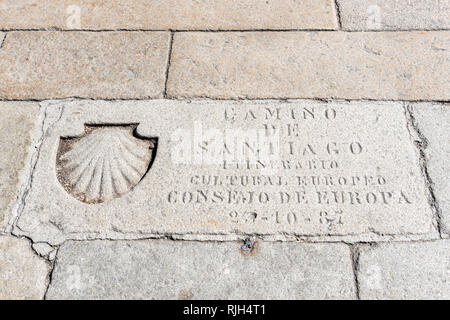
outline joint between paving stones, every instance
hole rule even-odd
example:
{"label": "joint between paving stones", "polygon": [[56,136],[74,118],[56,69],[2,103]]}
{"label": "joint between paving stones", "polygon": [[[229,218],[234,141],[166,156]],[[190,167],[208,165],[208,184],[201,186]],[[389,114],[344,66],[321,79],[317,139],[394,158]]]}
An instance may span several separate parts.
{"label": "joint between paving stones", "polygon": [[450,101],[444,100],[423,99],[419,100],[371,99],[367,98],[361,99],[331,98],[320,98],[314,97],[310,98],[306,97],[299,98],[291,97],[275,97],[271,98],[263,97],[260,98],[256,97],[233,97],[221,98],[205,96],[173,96],[169,94],[164,97],[154,97],[132,98],[115,98],[93,97],[72,96],[56,98],[50,97],[39,99],[32,99],[28,98],[24,99],[10,98],[4,98],[0,97],[0,101],[9,102],[36,102],[40,103],[48,101],[85,100],[83,101],[118,101],[116,102],[125,101],[142,101],[163,100],[184,101],[188,102],[197,101],[236,101],[240,102],[251,101],[291,102],[299,102],[306,101],[330,103],[333,102],[383,102],[424,103],[435,103],[439,104],[450,105]]}
{"label": "joint between paving stones", "polygon": [[174,36],[174,32],[171,31],[170,36],[169,43],[168,56],[165,75],[165,80],[163,96],[166,100],[167,98],[167,88],[170,68],[171,66],[171,61],[173,48]]}
{"label": "joint between paving stones", "polygon": [[443,32],[450,31],[450,28],[413,28],[383,29],[377,30],[353,29],[351,30],[338,28],[324,28],[284,29],[237,29],[125,29],[121,28],[117,29],[71,29],[49,28],[21,29],[0,29],[0,31],[6,34],[12,32],[92,32],[90,33],[127,32],[162,32],[185,33],[194,33],[198,32],[205,33],[237,33],[266,32],[264,33],[289,32],[327,32],[358,33],[382,33],[411,32],[437,32],[441,31]]}
{"label": "joint between paving stones", "polygon": [[[60,242],[51,244],[47,243],[51,247],[56,248],[64,245],[69,242],[94,242],[98,241],[111,242],[134,242],[162,240],[178,242],[218,243],[222,243],[226,242],[230,243],[241,242],[248,238],[253,238],[258,241],[271,243],[280,242],[284,242],[308,244],[345,244],[350,246],[355,245],[371,245],[381,243],[412,243],[435,242],[443,240],[439,236],[430,238],[408,238],[408,235],[398,235],[398,237],[391,237],[384,239],[380,239],[374,240],[370,239],[364,240],[365,239],[354,240],[338,237],[332,238],[317,239],[318,235],[309,237],[288,235],[281,233],[274,237],[263,235],[256,233],[234,234],[219,236],[221,235],[201,234],[194,235],[187,233],[180,234],[166,233],[147,235],[143,237],[135,237],[131,234],[126,233],[122,233],[123,237],[94,236],[74,237],[67,238]],[[50,222],[51,225],[57,226]],[[20,233],[17,237],[21,237]],[[41,242],[33,242],[36,243],[43,243]],[[34,239],[28,238],[32,241]],[[16,228],[20,230],[17,226]]]}
{"label": "joint between paving stones", "polygon": [[434,184],[428,170],[428,163],[427,156],[425,150],[428,145],[428,140],[421,131],[418,125],[417,121],[414,116],[413,110],[413,106],[404,103],[404,110],[407,123],[407,128],[413,143],[416,147],[419,153],[419,162],[427,191],[428,191],[428,201],[434,213],[434,218],[436,222],[436,227],[442,239],[443,237],[443,229],[442,225],[441,211],[438,200],[435,194],[434,189]]}
{"label": "joint between paving stones", "polygon": [[341,10],[340,7],[338,0],[334,0],[334,5],[336,16],[338,28],[338,30],[342,30]]}
{"label": "joint between paving stones", "polygon": [[60,248],[56,248],[56,255],[54,260],[48,262],[51,263],[51,267],[50,271],[47,276],[47,284],[45,292],[43,296],[43,300],[47,300],[47,295],[49,290],[52,283],[53,278],[53,274],[56,266],[57,260],[57,256],[59,249]]}
{"label": "joint between paving stones", "polygon": [[5,33],[3,37],[3,39],[1,43],[0,44],[0,51],[3,47],[7,36],[7,33]]}
{"label": "joint between paving stones", "polygon": [[[61,118],[63,114],[64,110],[64,106],[60,109],[60,113],[58,119],[54,122],[50,124],[46,131],[47,113],[48,107],[39,104],[39,112],[41,119],[37,122],[40,124],[36,130],[39,134],[34,140],[31,148],[30,161],[27,174],[26,172],[26,181],[23,185],[15,205],[12,212],[12,216],[6,230],[17,236],[23,237],[23,234],[18,235],[13,231],[16,228],[21,229],[16,225],[26,204],[26,200],[27,196],[31,190],[33,184],[34,174],[40,155],[41,149],[47,130],[51,129],[53,125],[57,123]],[[34,241],[30,239],[32,242]]]}
{"label": "joint between paving stones", "polygon": [[353,278],[354,276],[355,291],[356,299],[360,301],[360,293],[359,272],[359,263],[360,251],[358,246],[353,244],[354,245],[349,245],[350,255],[352,266]]}
{"label": "joint between paving stones", "polygon": [[11,210],[11,217],[5,229],[5,233],[10,233],[14,236],[18,236],[20,238],[25,237],[22,235],[17,235],[12,232],[16,223],[25,204],[25,199],[31,187],[34,168],[36,164],[39,150],[38,151],[39,147],[43,140],[43,130],[46,116],[42,108],[39,104],[39,120],[37,121],[38,125],[36,129],[36,132],[32,140],[32,144],[29,148],[30,152],[29,158],[29,162],[25,170],[27,170],[23,173],[24,181],[21,186],[16,200],[14,205]]}
{"label": "joint between paving stones", "polygon": [[12,231],[25,205],[25,201],[26,197],[30,190],[32,186],[33,176],[34,170],[36,166],[40,151],[40,147],[43,141],[44,137],[44,128],[46,117],[46,110],[39,104],[39,115],[43,118],[38,121],[39,125],[37,131],[40,133],[38,137],[36,142],[33,142],[33,145],[30,147],[31,151],[29,167],[29,171],[27,174],[26,181],[23,186],[20,192],[18,197],[16,206],[12,212],[12,217],[9,224],[7,228]]}

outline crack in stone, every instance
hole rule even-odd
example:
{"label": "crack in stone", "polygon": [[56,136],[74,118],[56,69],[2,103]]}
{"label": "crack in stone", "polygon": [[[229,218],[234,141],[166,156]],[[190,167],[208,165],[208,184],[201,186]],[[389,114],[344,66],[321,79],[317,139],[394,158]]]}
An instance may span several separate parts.
{"label": "crack in stone", "polygon": [[338,0],[334,0],[334,4],[337,21],[339,31],[340,30],[342,30],[341,12],[340,6]]}
{"label": "crack in stone", "polygon": [[56,249],[56,253],[55,258],[52,262],[51,260],[51,269],[48,275],[47,276],[47,285],[43,298],[43,300],[47,300],[47,295],[51,285],[53,278],[53,274],[56,266],[58,251],[59,251],[59,247],[57,248]]}
{"label": "crack in stone", "polygon": [[3,47],[7,36],[7,33],[5,33],[2,41],[0,45],[0,51]]}
{"label": "crack in stone", "polygon": [[21,235],[19,236],[12,234],[10,236],[20,239],[28,241],[30,249],[34,254],[35,255],[41,259],[43,259],[48,266],[49,268],[47,273],[46,278],[47,283],[45,292],[41,299],[44,300],[48,290],[51,282],[51,278],[53,273],[56,259],[56,256],[59,249],[59,247],[55,247],[51,246],[52,247],[56,250],[55,257],[55,259],[52,261],[40,255],[33,247],[33,245],[37,243],[33,241],[33,239],[25,235]]}
{"label": "crack in stone", "polygon": [[21,239],[25,239],[29,241],[30,248],[34,254],[40,258],[44,259],[46,264],[49,266],[49,270],[46,276],[46,282],[47,282],[45,291],[43,297],[42,295],[42,300],[46,300],[46,297],[52,281],[53,273],[54,272],[57,258],[57,256],[60,246],[53,246],[47,243],[46,244],[53,248],[54,248],[55,251],[53,260],[49,260],[48,258],[43,256],[39,253],[37,252],[33,246],[34,244],[43,243],[41,242],[35,242],[31,237],[24,235],[17,235],[11,234],[11,236]]}
{"label": "crack in stone", "polygon": [[167,98],[167,87],[169,75],[169,71],[171,66],[171,61],[173,49],[174,36],[174,32],[171,32],[170,35],[170,39],[169,46],[167,63],[165,76],[165,80],[163,97],[166,98]]}
{"label": "crack in stone", "polygon": [[441,210],[436,196],[434,190],[434,184],[428,171],[428,163],[427,156],[425,150],[428,146],[428,140],[421,131],[415,118],[413,112],[413,106],[405,104],[404,105],[404,111],[407,122],[407,128],[410,135],[411,139],[418,150],[420,155],[419,160],[420,165],[426,188],[428,191],[428,201],[433,211],[437,229],[442,239],[443,237],[443,231],[441,214]]}
{"label": "crack in stone", "polygon": [[[36,254],[45,259],[49,261],[50,261],[54,260],[56,253],[56,247],[53,246],[46,242],[34,242],[30,237],[30,241],[32,241],[32,248]],[[38,246],[40,246],[40,250],[39,248]]]}

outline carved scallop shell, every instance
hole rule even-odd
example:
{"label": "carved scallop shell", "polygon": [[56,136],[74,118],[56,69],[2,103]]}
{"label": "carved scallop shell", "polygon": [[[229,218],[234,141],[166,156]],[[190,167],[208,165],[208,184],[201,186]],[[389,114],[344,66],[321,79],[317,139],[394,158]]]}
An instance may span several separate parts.
{"label": "carved scallop shell", "polygon": [[100,203],[117,198],[127,193],[140,182],[149,169],[153,154],[154,143],[148,139],[141,139],[133,136],[134,126],[108,126],[106,127],[87,127],[85,136],[78,138],[61,139],[57,157],[57,173],[58,179],[66,191],[78,200],[88,203]]}

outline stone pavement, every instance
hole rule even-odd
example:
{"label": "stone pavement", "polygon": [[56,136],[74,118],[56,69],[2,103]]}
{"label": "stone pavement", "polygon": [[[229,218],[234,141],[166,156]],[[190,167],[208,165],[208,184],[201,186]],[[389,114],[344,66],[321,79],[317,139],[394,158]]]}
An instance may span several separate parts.
{"label": "stone pavement", "polygon": [[450,0],[320,0],[178,1],[2,0],[0,8],[0,299],[450,299],[450,24]]}

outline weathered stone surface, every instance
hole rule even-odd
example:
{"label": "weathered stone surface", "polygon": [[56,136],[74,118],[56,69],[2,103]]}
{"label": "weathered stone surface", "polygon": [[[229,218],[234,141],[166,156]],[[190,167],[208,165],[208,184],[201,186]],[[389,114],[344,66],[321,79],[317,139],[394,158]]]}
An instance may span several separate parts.
{"label": "weathered stone surface", "polygon": [[355,289],[349,247],[342,244],[318,244],[276,243],[262,242],[253,254],[245,255],[240,252],[241,243],[232,242],[212,243],[150,240],[129,242],[119,241],[68,242],[63,245],[58,254],[58,259],[47,297],[51,299],[237,299],[355,299]]}
{"label": "weathered stone surface", "polygon": [[274,0],[270,1],[252,0],[240,1],[236,0],[226,1],[170,0],[161,1],[150,0],[121,0],[111,1],[83,0],[79,1],[65,0],[54,1],[50,0],[2,0],[0,7],[0,29],[24,29],[57,27],[63,29],[90,29],[99,30],[112,29],[135,29],[156,30],[179,29],[189,30],[270,29],[334,29],[338,26],[333,0],[306,0],[296,1]]}
{"label": "weathered stone surface", "polygon": [[412,100],[450,100],[450,82],[445,80],[450,66],[450,32],[374,32],[370,33],[300,32],[267,33],[261,32],[233,33],[175,33],[168,85],[168,94],[177,97],[246,98],[322,98]]}
{"label": "weathered stone surface", "polygon": [[72,97],[105,98],[136,98],[161,97],[164,90],[165,76],[168,57],[170,37],[169,33],[161,32],[107,32],[103,33],[91,32],[10,32],[7,36],[0,54],[0,72],[2,80],[0,84],[0,97],[16,99],[38,99]]}
{"label": "weathered stone surface", "polygon": [[411,104],[410,107],[418,129],[426,140],[425,145],[425,153],[427,160],[426,164],[433,186],[433,190],[436,197],[437,203],[442,224],[442,231],[450,236],[450,141],[449,137],[450,131],[450,110],[449,105],[425,103],[419,104]]}
{"label": "weathered stone surface", "polygon": [[362,250],[359,261],[359,275],[360,295],[362,299],[450,299],[450,240],[441,240],[434,242],[421,242],[379,244],[375,247],[370,247]]}
{"label": "weathered stone surface", "polygon": [[0,137],[0,231],[4,230],[9,221],[13,207],[19,195],[21,184],[26,177],[26,169],[29,164],[29,158],[33,134],[38,124],[38,118],[39,108],[37,103],[21,102],[0,102],[0,132],[2,133]]}
{"label": "weathered stone surface", "polygon": [[340,14],[343,30],[425,30],[450,29],[450,1],[446,0],[423,0],[419,1],[413,0],[373,0],[369,1],[363,0],[337,0],[340,10]]}
{"label": "weathered stone surface", "polygon": [[[408,133],[402,103],[360,102],[351,103],[300,101],[277,102],[273,101],[239,102],[233,101],[197,101],[193,102],[162,100],[109,102],[108,101],[76,101],[48,102],[45,135],[34,173],[33,182],[15,233],[29,235],[36,241],[57,244],[67,239],[108,238],[131,239],[165,234],[216,237],[255,234],[271,236],[354,236],[360,239],[376,239],[398,235],[426,235],[432,231],[432,212],[427,201],[427,190],[420,170],[418,153]],[[130,129],[128,138],[110,139],[111,150],[115,150],[116,156],[80,151],[74,143],[72,150],[78,149],[79,159],[68,165],[76,167],[69,179],[57,179],[57,162],[70,150],[60,147],[72,139],[79,142],[101,126],[107,126],[111,130],[122,130],[121,125],[137,124],[134,138]],[[135,151],[127,141],[153,139],[155,148],[149,171],[132,190],[122,190],[121,178],[132,176],[135,165],[125,165]],[[124,191],[119,196],[107,197],[100,203],[89,198],[98,188],[103,195],[112,189]],[[79,195],[68,192],[68,188],[78,188]],[[72,185],[63,181],[77,181],[81,183]],[[90,125],[85,133],[85,124]]]}
{"label": "weathered stone surface", "polygon": [[44,260],[40,258],[34,253],[28,240],[5,236],[0,236],[0,300],[19,299],[43,299],[47,286],[47,279],[50,268]]}

